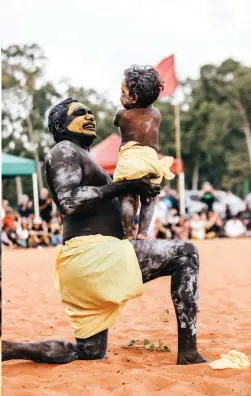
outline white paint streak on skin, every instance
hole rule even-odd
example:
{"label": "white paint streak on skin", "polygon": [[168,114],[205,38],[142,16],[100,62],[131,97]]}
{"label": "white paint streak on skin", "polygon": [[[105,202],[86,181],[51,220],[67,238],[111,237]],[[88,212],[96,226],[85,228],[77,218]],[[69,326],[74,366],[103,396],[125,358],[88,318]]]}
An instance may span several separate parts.
{"label": "white paint streak on skin", "polygon": [[180,302],[176,305],[177,310],[179,311],[183,311],[184,307],[185,307],[183,302],[182,301]]}
{"label": "white paint streak on skin", "polygon": [[75,174],[70,171],[67,171],[67,168],[61,169],[63,168],[59,168],[56,173],[55,180],[56,180],[56,184],[58,187],[58,189],[63,186],[67,181],[67,184],[70,180],[72,182],[76,181],[76,183],[79,179],[79,177],[77,173],[75,173]]}
{"label": "white paint streak on skin", "polygon": [[51,153],[48,153],[47,158],[46,156],[46,161],[50,162],[49,163],[50,166],[52,162],[52,157]]}
{"label": "white paint streak on skin", "polygon": [[145,129],[144,127],[145,130],[146,135],[152,128],[152,123],[153,125],[152,119],[149,120],[144,123],[145,125]]}

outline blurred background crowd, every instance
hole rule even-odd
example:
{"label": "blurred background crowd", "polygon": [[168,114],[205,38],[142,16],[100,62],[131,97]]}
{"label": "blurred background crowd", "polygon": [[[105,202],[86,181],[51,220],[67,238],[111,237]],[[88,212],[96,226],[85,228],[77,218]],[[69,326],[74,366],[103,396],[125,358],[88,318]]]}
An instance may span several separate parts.
{"label": "blurred background crowd", "polygon": [[[205,182],[200,191],[186,191],[186,216],[181,216],[179,212],[179,199],[177,191],[173,190],[166,186],[162,188],[156,206],[149,232],[149,239],[165,239],[186,240],[190,239],[199,240],[219,238],[238,238],[251,237],[251,192],[244,201],[231,192],[215,191],[210,182]],[[42,188],[39,203],[40,217],[34,216],[33,203],[27,194],[22,195],[18,207],[14,209],[9,205],[9,201],[4,199],[2,203],[2,245],[9,248],[39,248],[49,246],[56,246],[62,243],[62,237],[63,231],[61,218],[55,210],[47,188]],[[135,219],[134,232],[136,233],[139,222],[139,209]]]}
{"label": "blurred background crowd", "polygon": [[21,247],[19,248],[56,246],[62,242],[62,234],[63,232],[61,219],[57,212],[53,210],[52,200],[49,196],[48,190],[45,187],[41,192],[39,203],[40,217],[35,217],[34,212],[33,204],[28,195],[24,194],[19,202],[18,208],[14,209],[9,205],[9,201],[4,199],[2,203],[2,245],[11,248]]}
{"label": "blurred background crowd", "polygon": [[[199,240],[219,238],[239,238],[251,236],[251,195],[249,192],[244,201],[229,191],[216,191],[209,182],[205,182],[200,191],[194,190],[190,191],[186,191],[185,199],[186,213],[182,217],[179,212],[179,199],[177,191],[173,190],[168,187],[164,187],[159,195],[149,233],[149,237],[153,239],[168,239],[185,240],[190,239]],[[137,228],[138,219],[136,216],[135,227]]]}

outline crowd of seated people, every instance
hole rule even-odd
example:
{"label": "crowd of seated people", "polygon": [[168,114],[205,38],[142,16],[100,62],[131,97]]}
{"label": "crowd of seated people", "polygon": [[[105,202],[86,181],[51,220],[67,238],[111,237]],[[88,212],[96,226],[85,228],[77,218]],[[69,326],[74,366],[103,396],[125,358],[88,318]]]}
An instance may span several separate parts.
{"label": "crowd of seated people", "polygon": [[[231,213],[230,207],[226,204],[225,216],[212,210],[216,194],[210,184],[205,182],[198,195],[198,199],[205,204],[207,208],[198,213],[180,215],[179,210],[179,201],[177,192],[165,186],[158,197],[148,235],[150,239],[163,239],[186,240],[190,239],[199,240],[218,238],[236,238],[251,237],[251,195],[246,196],[246,210],[241,213]],[[2,229],[1,237],[2,245],[9,248],[39,248],[49,246],[56,246],[62,243],[63,228],[61,218],[58,213],[53,211],[52,199],[50,198],[48,190],[45,187],[41,192],[39,204],[40,217],[35,217],[34,212],[33,203],[26,194],[22,195],[16,211],[11,207],[8,200],[4,199],[2,203],[2,211],[1,215]],[[138,229],[140,205],[135,219],[134,230],[135,237]]]}
{"label": "crowd of seated people", "polygon": [[10,248],[30,248],[28,247],[39,248],[49,246],[56,246],[62,243],[62,238],[63,230],[61,218],[56,212],[53,212],[52,201],[49,195],[48,190],[44,188],[41,192],[41,196],[39,202],[40,217],[35,217],[34,212],[33,203],[26,194],[22,195],[16,211],[9,204],[8,200],[3,200],[1,218],[2,225],[1,240],[3,246]]}
{"label": "crowd of seated people", "polygon": [[[213,206],[216,196],[216,194],[212,187],[209,186],[209,183],[204,183],[202,190],[198,194],[198,199],[202,202],[206,204],[206,208],[197,213],[187,213],[184,215],[179,215],[179,202],[177,192],[165,186],[158,197],[148,235],[150,239],[165,239],[186,240],[190,239],[199,240],[219,238],[242,238],[251,236],[251,199],[247,195],[246,204],[246,210],[239,213],[231,213],[231,209],[226,202],[224,215],[217,212],[213,211]],[[138,227],[140,207],[135,220],[135,235],[136,235]]]}

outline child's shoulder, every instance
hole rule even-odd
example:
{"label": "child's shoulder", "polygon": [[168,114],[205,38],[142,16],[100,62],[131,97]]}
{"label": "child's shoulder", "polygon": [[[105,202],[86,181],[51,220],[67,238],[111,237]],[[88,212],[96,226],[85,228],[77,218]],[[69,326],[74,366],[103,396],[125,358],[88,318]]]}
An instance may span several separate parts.
{"label": "child's shoulder", "polygon": [[156,107],[152,106],[151,109],[156,115],[160,116],[161,115],[160,110]]}
{"label": "child's shoulder", "polygon": [[147,108],[146,107],[146,112],[147,112],[153,116],[153,117],[157,119],[161,118],[161,114],[158,108],[152,106]]}
{"label": "child's shoulder", "polygon": [[115,115],[114,120],[114,125],[117,127],[119,127],[119,123],[120,121],[124,116],[127,111],[128,110],[121,108],[123,109],[119,109]]}

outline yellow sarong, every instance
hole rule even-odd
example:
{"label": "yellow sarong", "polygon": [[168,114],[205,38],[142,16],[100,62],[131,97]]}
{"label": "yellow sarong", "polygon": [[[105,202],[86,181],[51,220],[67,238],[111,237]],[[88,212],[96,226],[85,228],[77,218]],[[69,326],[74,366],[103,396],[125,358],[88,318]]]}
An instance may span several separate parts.
{"label": "yellow sarong", "polygon": [[87,338],[113,326],[126,301],[139,296],[143,294],[143,285],[141,272],[135,252],[131,244],[128,240],[120,240],[113,237],[98,235],[76,237],[66,242],[64,246],[59,246],[55,267],[54,279],[56,288],[60,291],[62,301],[66,306],[66,310],[76,338]]}
{"label": "yellow sarong", "polygon": [[173,179],[175,175],[169,170],[173,162],[173,158],[167,156],[159,160],[157,153],[153,148],[146,146],[140,146],[137,142],[131,141],[121,147],[119,154],[118,162],[116,168],[114,172],[113,179],[115,182],[125,180],[131,180],[138,179],[151,173],[158,175],[158,178],[150,180],[156,184],[160,184],[163,178],[163,177],[168,180]]}

